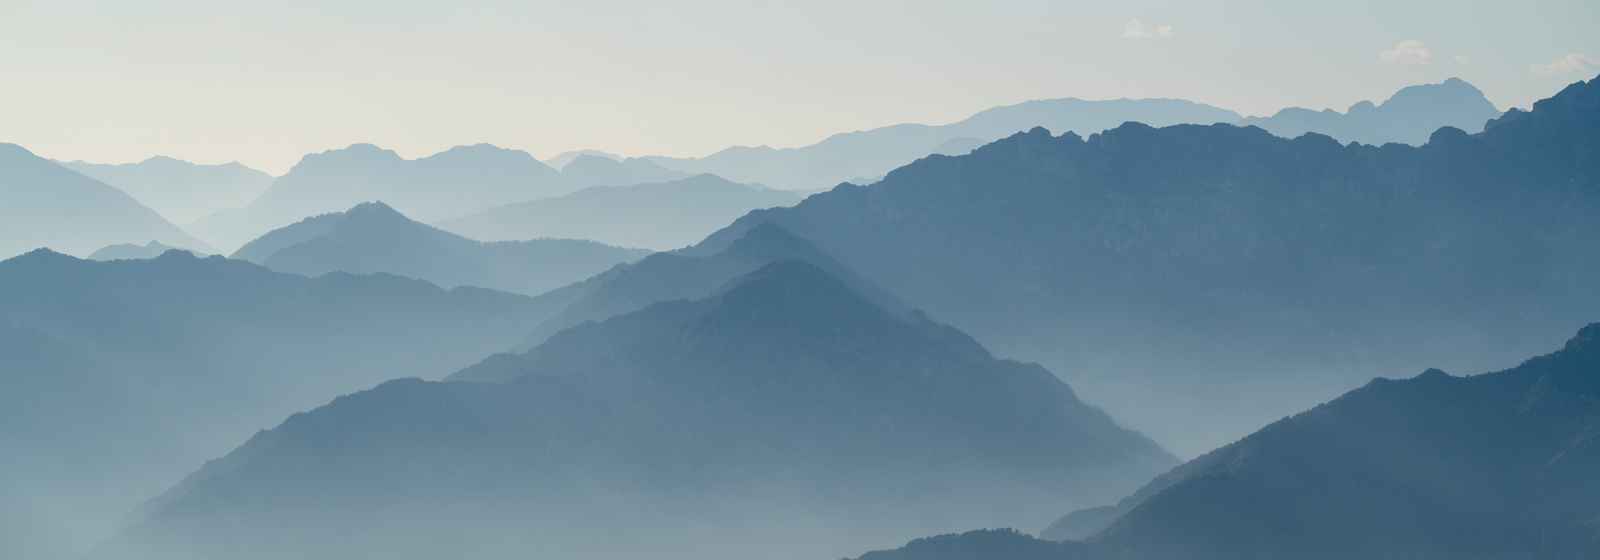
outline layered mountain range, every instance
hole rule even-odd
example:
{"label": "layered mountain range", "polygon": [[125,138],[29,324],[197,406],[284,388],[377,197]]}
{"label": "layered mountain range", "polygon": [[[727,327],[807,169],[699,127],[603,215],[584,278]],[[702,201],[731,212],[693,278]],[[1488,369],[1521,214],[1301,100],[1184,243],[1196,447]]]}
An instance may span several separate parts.
{"label": "layered mountain range", "polygon": [[[291,418],[195,473],[148,506],[142,521],[101,551],[108,558],[276,557],[356,553],[401,558],[437,557],[471,541],[475,554],[498,555],[533,550],[557,556],[598,556],[645,553],[731,557],[767,549],[766,558],[803,558],[835,555],[912,530],[1024,519],[1062,500],[1083,503],[1166,469],[1174,460],[1150,440],[1120,427],[1039,366],[997,359],[964,334],[919,315],[890,312],[815,265],[784,259],[737,277],[707,298],[666,302],[561,332],[525,354],[501,356],[474,368],[493,368],[495,376],[464,373],[452,379],[493,379],[489,382],[394,381]],[[617,524],[630,528],[628,539],[615,538]]]}
{"label": "layered mountain range", "polygon": [[1052,543],[1013,532],[982,531],[921,540],[899,549],[861,556],[862,560],[939,560],[962,558],[1125,560],[1198,560],[1256,558],[1346,559],[1363,558],[1459,559],[1590,558],[1600,553],[1600,439],[1600,323],[1580,329],[1560,350],[1503,371],[1459,378],[1434,368],[1408,379],[1377,379],[1334,400],[1275,423],[1239,441],[1206,454],[1163,475],[1115,505],[1065,516],[1045,531],[1044,537],[1075,541]]}
{"label": "layered mountain range", "polygon": [[[507,205],[441,223],[441,227],[478,239],[497,241],[547,237],[588,239],[624,246],[664,250],[680,248],[692,244],[751,210],[794,204],[803,198],[797,193],[731,182],[714,175],[703,174],[664,182],[615,183],[622,186],[604,186],[590,187],[567,195]],[[567,170],[589,159],[607,160],[594,156],[584,156],[572,162]]]}
{"label": "layered mountain range", "polygon": [[62,165],[115,187],[154,209],[167,219],[179,224],[189,224],[219,210],[242,207],[264,192],[274,179],[271,175],[235,162],[211,165],[193,163],[165,156],[156,156],[137,163],[119,164],[101,164],[79,161],[66,162]]}
{"label": "layered mountain range", "polygon": [[[1003,354],[1043,362],[1120,416],[1184,453],[1200,452],[1354,386],[1374,371],[1414,371],[1445,355],[1450,369],[1505,365],[1600,313],[1600,262],[1589,248],[1600,233],[1600,169],[1600,84],[1579,82],[1526,111],[1511,111],[1474,136],[1454,128],[1440,128],[1426,145],[1343,145],[1321,134],[1285,140],[1258,129],[1221,125],[1156,128],[1132,123],[1086,138],[1034,129],[957,157],[933,156],[896,170],[872,186],[843,185],[792,207],[755,211],[685,254],[715,254],[753,227],[772,223],[794,233],[895,295],[969,332]],[[1271,395],[1254,407],[1215,407],[1237,394]]]}
{"label": "layered mountain range", "polygon": [[155,240],[169,245],[204,250],[207,246],[122,191],[60,165],[13,144],[0,144],[0,258],[5,258],[43,247],[83,255],[112,244]]}
{"label": "layered mountain range", "polygon": [[475,286],[534,296],[587,278],[616,266],[645,256],[649,251],[615,247],[580,239],[535,239],[519,241],[479,242],[414,221],[381,202],[368,202],[342,212],[317,216],[273,231],[245,245],[231,257],[253,262],[274,270],[312,276],[335,272],[362,273],[386,273],[426,280],[445,288]]}
{"label": "layered mountain range", "polygon": [[530,298],[475,288],[443,290],[425,282],[388,275],[329,274],[314,279],[274,272],[247,262],[170,251],[154,259],[93,262],[40,249],[0,263],[0,367],[6,390],[0,392],[0,440],[7,451],[6,476],[0,479],[0,518],[29,519],[29,523],[0,525],[0,556],[24,558],[68,557],[107,535],[132,508],[208,458],[217,457],[258,430],[337,395],[401,376],[441,376],[520,342],[524,332],[549,312]]}

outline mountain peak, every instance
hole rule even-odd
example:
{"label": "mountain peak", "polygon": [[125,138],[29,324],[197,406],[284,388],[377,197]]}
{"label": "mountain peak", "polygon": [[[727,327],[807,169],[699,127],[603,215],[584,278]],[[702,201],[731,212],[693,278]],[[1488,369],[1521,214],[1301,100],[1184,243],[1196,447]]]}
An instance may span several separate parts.
{"label": "mountain peak", "polygon": [[802,255],[808,256],[818,252],[817,248],[810,242],[795,235],[786,229],[769,221],[763,221],[752,227],[739,237],[724,251],[729,254],[745,258],[769,258],[781,255],[795,256]]}
{"label": "mountain peak", "polygon": [[348,215],[374,215],[395,216],[404,217],[402,214],[381,200],[358,203],[345,212]]}
{"label": "mountain peak", "polygon": [[36,260],[55,259],[59,258],[70,259],[76,259],[73,257],[53,250],[47,247],[41,247],[29,251],[23,254],[7,259],[9,261]]}
{"label": "mountain peak", "polygon": [[752,272],[729,282],[716,297],[718,315],[743,325],[766,325],[792,332],[804,332],[828,336],[843,325],[861,326],[892,319],[888,312],[848,286],[845,282],[812,263],[794,258],[771,262]]}
{"label": "mountain peak", "polygon": [[1475,86],[1459,78],[1451,78],[1442,82],[1412,85],[1400,89],[1386,101],[1384,105],[1400,100],[1405,100],[1411,98],[1427,98],[1436,100],[1445,99],[1464,99],[1471,100],[1484,99],[1483,93]]}
{"label": "mountain peak", "polygon": [[1565,344],[1564,349],[1568,351],[1587,350],[1593,350],[1600,349],[1600,322],[1589,324],[1580,329],[1578,333]]}
{"label": "mountain peak", "polygon": [[10,160],[26,158],[37,158],[37,155],[20,145],[12,143],[0,143],[0,157],[6,160]]}
{"label": "mountain peak", "polygon": [[506,148],[487,143],[477,143],[475,144],[454,146],[448,149],[430,156],[425,159],[440,158],[456,158],[503,157],[517,159],[525,159],[537,161],[532,154],[521,150]]}
{"label": "mountain peak", "polygon": [[1454,377],[1442,370],[1437,368],[1429,368],[1418,375],[1414,378],[1419,380],[1440,379],[1445,379],[1452,378]]}
{"label": "mountain peak", "polygon": [[849,292],[848,288],[840,281],[815,264],[793,258],[771,262],[748,274],[733,281],[723,292],[724,296],[743,291],[781,297],[798,292],[803,288],[816,293]]}
{"label": "mountain peak", "polygon": [[290,170],[289,175],[327,165],[357,165],[362,163],[381,160],[386,161],[399,161],[403,159],[396,152],[368,143],[357,143],[338,149],[332,149],[306,155]]}

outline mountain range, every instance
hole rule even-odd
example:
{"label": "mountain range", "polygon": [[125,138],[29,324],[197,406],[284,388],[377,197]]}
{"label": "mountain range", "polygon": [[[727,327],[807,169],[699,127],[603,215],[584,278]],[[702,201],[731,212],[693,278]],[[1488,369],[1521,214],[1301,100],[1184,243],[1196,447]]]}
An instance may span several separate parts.
{"label": "mountain range", "polygon": [[0,144],[0,258],[13,256],[41,247],[82,255],[112,244],[156,240],[169,245],[204,250],[207,246],[123,192],[37,155],[15,144]]}
{"label": "mountain range", "polygon": [[1309,133],[1318,133],[1346,143],[1353,142],[1376,145],[1394,142],[1419,146],[1428,141],[1433,132],[1442,127],[1453,127],[1472,134],[1482,131],[1486,122],[1501,114],[1479,89],[1458,78],[1452,78],[1440,83],[1415,85],[1403,88],[1381,104],[1364,101],[1354,104],[1344,113],[1331,110],[1316,111],[1297,107],[1283,109],[1269,117],[1249,117],[1238,122],[1243,126],[1258,126],[1278,136],[1293,138]]}
{"label": "mountain range", "polygon": [[473,288],[446,291],[425,282],[388,275],[329,274],[314,279],[273,272],[248,262],[170,251],[155,259],[92,262],[40,249],[0,263],[0,370],[7,390],[0,392],[0,444],[7,452],[5,476],[0,478],[0,519],[27,519],[28,523],[0,523],[0,558],[74,558],[73,550],[107,535],[129,510],[194,467],[290,414],[326,402],[327,398],[400,376],[440,376],[518,343],[527,329],[549,312],[531,298]]}
{"label": "mountain range", "polygon": [[1300,558],[1309,560],[1363,558],[1453,559],[1592,558],[1600,552],[1600,435],[1600,325],[1585,326],[1558,351],[1500,372],[1458,378],[1434,368],[1408,379],[1377,379],[1332,401],[1274,423],[1249,436],[1173,469],[1115,505],[1097,509],[1090,524],[1063,518],[1044,533],[1047,538],[1075,538],[1078,542],[1049,542],[1013,532],[983,531],[916,541],[900,549],[861,556],[862,560],[938,560],[961,558],[1124,560],[1214,560],[1246,558]]}
{"label": "mountain range", "polygon": [[1062,501],[1083,502],[1164,470],[1174,459],[1149,440],[1119,426],[1037,365],[997,359],[964,334],[919,315],[891,313],[813,264],[780,260],[736,278],[706,299],[669,301],[563,331],[526,354],[498,356],[491,367],[505,376],[498,383],[394,381],[294,417],[201,469],[148,505],[139,523],[101,551],[106,558],[280,557],[356,553],[398,558],[437,557],[470,542],[474,554],[488,557],[531,551],[555,557],[640,554],[729,558],[765,549],[769,558],[817,558],[915,530],[1023,520]]}
{"label": "mountain range", "polygon": [[911,316],[912,310],[896,297],[850,270],[809,242],[771,224],[762,224],[749,230],[723,250],[710,255],[688,255],[677,252],[655,253],[635,263],[619,266],[588,279],[538,296],[542,305],[560,309],[534,327],[521,349],[536,347],[558,332],[588,322],[599,321],[668,301],[707,298],[733,279],[775,262],[786,261],[804,262],[821,269],[879,307],[897,315]]}
{"label": "mountain range", "polygon": [[[755,211],[684,254],[715,254],[751,227],[773,223],[803,238],[886,290],[979,338],[1003,355],[1042,362],[1132,425],[1182,453],[1196,454],[1354,386],[1375,371],[1414,371],[1445,355],[1450,369],[1503,365],[1533,352],[1540,342],[1600,314],[1600,259],[1589,248],[1600,231],[1600,158],[1600,82],[1579,82],[1526,111],[1510,111],[1476,135],[1443,127],[1423,147],[1346,145],[1316,134],[1286,140],[1252,127],[1184,125],[1160,128],[1131,123],[1086,138],[1034,129],[956,157],[933,156],[896,170],[874,186],[843,185],[790,207]],[[1213,405],[1238,394],[1271,395],[1256,406],[1218,409]]]}
{"label": "mountain range", "polygon": [[270,175],[235,162],[214,165],[198,164],[163,156],[155,156],[140,162],[124,164],[100,164],[81,161],[62,162],[62,165],[117,188],[150,207],[175,224],[189,224],[219,210],[242,207],[265,191],[274,178]]}
{"label": "mountain range", "polygon": [[251,203],[237,210],[217,213],[193,225],[197,234],[224,247],[239,245],[267,231],[288,225],[308,217],[344,209],[366,201],[383,200],[409,215],[430,222],[464,215],[499,205],[569,192],[573,190],[558,172],[524,152],[486,145],[461,146],[420,159],[406,160],[394,152],[368,144],[359,144],[307,156]]}
{"label": "mountain range", "polygon": [[640,158],[625,158],[591,154],[580,154],[566,162],[558,168],[564,177],[574,185],[599,186],[621,186],[671,181],[688,177],[687,173],[665,168],[654,162]]}
{"label": "mountain range", "polygon": [[317,216],[271,232],[241,247],[231,258],[246,260],[277,271],[313,276],[334,272],[363,273],[385,273],[421,279],[445,288],[473,286],[534,296],[590,277],[613,267],[646,256],[649,251],[614,247],[587,240],[563,239],[536,239],[521,241],[479,242],[414,221],[381,202],[367,202],[343,212]]}
{"label": "mountain range", "polygon": [[178,248],[166,245],[156,241],[151,241],[142,245],[136,244],[115,244],[104,247],[95,251],[86,257],[88,260],[103,261],[141,259],[148,259],[155,258],[171,250],[183,250]]}
{"label": "mountain range", "polygon": [[815,144],[794,148],[734,146],[701,158],[647,157],[665,167],[695,173],[710,173],[738,182],[762,184],[784,189],[807,191],[827,188],[845,181],[871,182],[895,168],[931,154],[959,155],[990,141],[1038,126],[1093,133],[1132,120],[1160,126],[1181,123],[1233,122],[1240,118],[1238,113],[1202,104],[1176,99],[1094,100],[1064,98],[1032,101],[985,110],[959,122],[945,125],[903,124],[862,131],[835,134]]}
{"label": "mountain range", "polygon": [[1478,89],[1455,77],[1442,83],[1417,85],[1402,89],[1380,106],[1364,100],[1345,113],[1289,107],[1269,117],[1243,117],[1235,112],[1208,105],[1175,99],[1086,100],[1071,98],[1037,100],[984,110],[966,119],[946,125],[903,124],[830,136],[819,143],[796,148],[732,147],[702,158],[647,157],[668,168],[694,172],[712,173],[737,181],[771,185],[786,189],[811,190],[827,188],[842,182],[870,184],[895,168],[932,154],[962,155],[982,145],[1036,127],[1085,135],[1116,127],[1126,122],[1138,122],[1157,127],[1181,124],[1235,123],[1244,126],[1258,126],[1280,136],[1293,138],[1312,131],[1346,142],[1422,144],[1438,127],[1453,126],[1473,133],[1481,130],[1486,121],[1500,114]]}
{"label": "mountain range", "polygon": [[[563,196],[506,205],[468,216],[440,223],[441,227],[476,239],[507,240],[547,237],[587,239],[628,247],[643,247],[661,250],[680,248],[692,244],[751,210],[793,204],[803,198],[797,193],[734,183],[713,175],[703,174],[675,180],[640,184],[616,183],[628,186],[591,187]],[[581,156],[566,169],[591,159],[603,159],[596,156]]]}

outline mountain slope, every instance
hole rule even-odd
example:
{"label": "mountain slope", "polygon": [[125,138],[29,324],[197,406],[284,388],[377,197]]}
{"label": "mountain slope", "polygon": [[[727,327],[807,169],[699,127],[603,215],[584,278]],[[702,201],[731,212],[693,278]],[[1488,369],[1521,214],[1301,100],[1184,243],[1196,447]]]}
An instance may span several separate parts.
{"label": "mountain slope", "polygon": [[1364,101],[1354,104],[1344,113],[1329,110],[1317,111],[1301,108],[1286,108],[1269,117],[1249,117],[1238,122],[1245,126],[1258,126],[1276,135],[1291,138],[1313,132],[1333,137],[1342,142],[1357,142],[1376,145],[1392,142],[1421,145],[1439,128],[1449,126],[1473,133],[1481,131],[1488,120],[1498,117],[1500,113],[1478,88],[1457,78],[1451,78],[1441,83],[1410,86],[1402,89],[1381,104]]}
{"label": "mountain slope", "polygon": [[[517,376],[502,384],[393,382],[293,418],[202,469],[151,505],[143,523],[107,553],[197,554],[226,549],[266,557],[365,550],[401,557],[430,557],[472,542],[472,554],[609,557],[626,552],[733,559],[763,548],[774,558],[821,557],[918,528],[1021,519],[1060,500],[1085,500],[1170,465],[1170,455],[1077,399],[1072,390],[1038,366],[999,360],[955,329],[884,310],[816,266],[785,260],[740,277],[707,299],[669,302],[562,332],[526,355],[500,357]],[[615,539],[616,523],[629,527],[629,539]],[[712,539],[733,530],[748,538]]]}
{"label": "mountain slope", "polygon": [[[753,226],[771,223],[793,232],[907,302],[974,334],[1001,354],[1043,362],[1131,424],[1184,453],[1198,453],[1359,384],[1368,371],[1417,371],[1435,356],[1450,356],[1449,369],[1498,367],[1533,352],[1539,343],[1600,313],[1600,258],[1591,249],[1600,229],[1600,157],[1600,81],[1576,84],[1527,112],[1510,112],[1476,136],[1446,127],[1422,147],[1343,145],[1318,134],[1287,140],[1250,127],[1185,125],[1159,129],[1131,123],[1086,139],[1034,129],[958,157],[933,156],[896,170],[872,187],[844,185],[790,207],[755,211],[684,254],[715,254]],[[1261,397],[1259,406],[1218,409],[1213,405],[1242,395]]]}
{"label": "mountain slope", "polygon": [[0,557],[51,558],[42,552],[15,557],[10,545],[35,539],[41,549],[94,543],[135,504],[178,479],[184,471],[291,412],[325,402],[328,396],[364,388],[392,376],[435,375],[457,369],[513,345],[545,312],[533,299],[479,289],[442,290],[424,282],[385,275],[332,274],[313,279],[273,272],[246,262],[171,251],[155,259],[91,262],[41,250],[0,263],[0,374],[7,390],[0,392],[0,439],[9,456],[0,483],[0,511],[20,513],[47,530],[0,535]]}
{"label": "mountain slope", "polygon": [[206,250],[205,245],[121,191],[40,157],[15,144],[0,144],[0,259],[43,247],[78,254],[85,254],[110,244],[155,240],[175,246]]}
{"label": "mountain slope", "polygon": [[1377,379],[1334,400],[1281,421],[1164,474],[1116,505],[1073,514],[1056,523],[1049,532],[1088,531],[1083,542],[1049,543],[1011,532],[983,531],[923,539],[894,550],[868,554],[862,560],[940,560],[948,558],[1163,560],[1404,558],[1418,560],[1554,558],[1591,558],[1600,553],[1600,442],[1600,323],[1585,327],[1560,350],[1504,371],[1458,378],[1433,368],[1411,379]]}
{"label": "mountain slope", "polygon": [[419,159],[406,160],[394,152],[364,143],[307,156],[286,174],[276,179],[261,196],[239,211],[222,212],[194,224],[197,233],[225,247],[234,247],[275,228],[286,226],[304,218],[345,209],[365,201],[384,200],[406,214],[428,222],[461,216],[504,204],[563,194],[574,190],[558,172],[523,152],[486,145],[462,146]]}
{"label": "mountain slope", "polygon": [[121,164],[99,164],[80,161],[66,162],[62,165],[119,189],[152,208],[169,220],[178,223],[190,223],[218,210],[242,207],[266,190],[273,180],[272,176],[235,162],[215,165],[197,164],[162,156],[156,156],[137,163]]}
{"label": "mountain slope", "polygon": [[469,239],[410,220],[382,202],[360,204],[345,212],[314,217],[269,233],[241,248],[233,257],[263,265],[274,270],[312,276],[338,271],[354,273],[387,273],[425,280],[443,287],[474,286],[534,295],[593,276],[614,266],[643,257],[649,251],[613,247],[590,241],[565,239],[542,239],[485,243]]}
{"label": "mountain slope", "polygon": [[777,226],[763,224],[749,230],[724,250],[712,255],[695,256],[666,252],[653,254],[634,263],[617,267],[589,279],[540,296],[541,302],[562,309],[534,328],[523,348],[533,348],[558,332],[588,321],[597,321],[639,310],[656,303],[708,297],[734,279],[777,261],[800,261],[819,267],[880,307],[896,314],[910,316],[913,312],[897,298],[851,271],[810,243]]}
{"label": "mountain slope", "polygon": [[[508,205],[439,224],[444,228],[473,238],[488,240],[527,239],[546,237],[589,239],[622,246],[673,249],[691,244],[753,209],[790,205],[802,199],[798,194],[729,182],[713,175],[700,175],[666,182],[588,188],[563,196]],[[601,159],[596,156],[584,156],[572,163],[576,166],[586,158]]]}
{"label": "mountain slope", "polygon": [[1120,558],[1355,558],[1359,557],[1454,558],[1582,558],[1600,553],[1600,486],[1593,475],[1600,470],[1600,323],[1584,328],[1560,350],[1505,371],[1459,378],[1434,369],[1405,381],[1380,379],[1319,407],[1279,422],[1164,475],[1119,505],[1120,517],[1090,540]]}

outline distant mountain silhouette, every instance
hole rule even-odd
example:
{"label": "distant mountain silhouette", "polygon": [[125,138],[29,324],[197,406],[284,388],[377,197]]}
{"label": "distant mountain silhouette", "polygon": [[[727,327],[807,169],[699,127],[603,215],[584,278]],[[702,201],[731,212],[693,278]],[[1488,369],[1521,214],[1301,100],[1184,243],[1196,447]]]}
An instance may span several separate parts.
{"label": "distant mountain silhouette", "polygon": [[479,289],[445,291],[424,282],[387,275],[332,274],[313,279],[273,272],[246,262],[170,251],[155,259],[92,263],[41,249],[0,263],[0,367],[7,389],[0,392],[0,439],[8,457],[0,483],[0,518],[24,517],[34,526],[0,525],[0,557],[28,550],[27,558],[52,558],[64,543],[90,544],[106,536],[133,506],[179,479],[184,472],[292,412],[327,402],[328,398],[398,376],[438,376],[511,346],[548,311],[529,298]]}
{"label": "distant mountain silhouette", "polygon": [[[1225,125],[1155,128],[1131,123],[1086,139],[1034,129],[957,157],[933,156],[899,169],[869,188],[845,184],[788,208],[757,210],[684,254],[716,254],[752,226],[776,223],[913,305],[972,333],[1001,354],[1042,362],[1132,425],[1185,453],[1197,453],[1357,385],[1371,371],[1413,371],[1444,355],[1450,369],[1493,367],[1529,354],[1544,340],[1600,314],[1600,258],[1591,248],[1600,235],[1600,113],[1600,81],[1572,85],[1528,112],[1512,111],[1477,135],[1441,128],[1425,146],[1346,146],[1320,134],[1285,140],[1257,129]],[[1216,407],[1241,395],[1259,396],[1250,407]]]}
{"label": "distant mountain silhouette", "polygon": [[979,530],[958,534],[953,534],[917,539],[898,549],[871,552],[861,556],[856,560],[1095,560],[1088,546],[1078,543],[1041,540],[1014,530]]}
{"label": "distant mountain silhouette", "polygon": [[[803,198],[797,193],[729,182],[713,175],[699,175],[673,181],[625,186],[592,187],[564,196],[507,205],[439,224],[445,228],[477,239],[492,240],[525,239],[544,237],[589,239],[623,246],[671,249],[688,246],[751,210],[793,204]],[[580,158],[571,165],[579,165],[585,158]]]}
{"label": "distant mountain silhouette", "polygon": [[594,156],[619,161],[627,158],[621,155],[600,150],[588,149],[582,149],[563,152],[543,161],[548,165],[556,169],[561,170],[574,160],[581,156]]}
{"label": "distant mountain silhouette", "polygon": [[[851,271],[810,243],[777,226],[763,224],[752,228],[722,251],[712,255],[694,256],[666,252],[653,254],[635,263],[617,267],[573,285],[540,296],[541,303],[562,309],[539,324],[522,347],[533,348],[558,332],[588,321],[597,321],[639,310],[656,303],[709,297],[733,279],[778,261],[802,261],[821,268],[882,308],[896,314],[909,316],[913,311],[897,298]],[[478,372],[462,372],[457,379],[472,380],[505,380],[489,377],[474,377]]]}
{"label": "distant mountain silhouette", "polygon": [[428,222],[457,217],[509,203],[563,194],[575,189],[556,171],[524,152],[499,148],[485,144],[458,147],[420,159],[405,160],[394,152],[368,144],[358,144],[342,149],[308,155],[285,175],[274,180],[270,188],[245,208],[208,217],[193,226],[197,234],[226,248],[235,247],[267,231],[291,224],[307,217],[338,211],[366,201],[383,200],[406,214]]}
{"label": "distant mountain silhouette", "polygon": [[232,256],[280,271],[312,276],[338,271],[354,273],[387,273],[425,280],[443,287],[474,286],[530,295],[535,295],[591,277],[616,265],[642,258],[650,251],[614,247],[587,240],[543,239],[484,243],[412,221],[381,201],[360,204],[347,211],[314,217],[271,232],[245,245]]}
{"label": "distant mountain silhouette", "polygon": [[988,109],[956,123],[944,125],[905,124],[833,135],[818,143],[796,148],[732,147],[701,158],[649,157],[664,167],[696,173],[712,173],[738,182],[763,184],[790,190],[816,190],[855,179],[880,177],[891,170],[931,154],[961,155],[981,144],[1039,126],[1085,134],[1111,128],[1132,120],[1158,126],[1185,123],[1235,122],[1241,118],[1236,112],[1176,99],[1140,99],[1088,100],[1064,98],[1032,101]]}
{"label": "distant mountain silhouette", "polygon": [[42,247],[83,255],[110,244],[156,240],[170,245],[204,250],[207,246],[121,191],[34,154],[19,145],[0,143],[0,258],[6,258]]}
{"label": "distant mountain silhouette", "polygon": [[170,250],[182,250],[154,241],[150,241],[143,245],[129,244],[117,244],[104,247],[90,254],[87,258],[88,260],[103,261],[139,259],[153,259]]}
{"label": "distant mountain silhouette", "polygon": [[572,185],[591,186],[620,186],[670,181],[685,178],[689,174],[665,168],[649,160],[637,158],[617,159],[596,155],[584,154],[576,157],[559,169],[563,175]]}
{"label": "distant mountain silhouette", "polygon": [[965,334],[921,317],[890,313],[813,264],[782,260],[737,278],[709,298],[673,301],[564,331],[525,355],[498,357],[500,371],[521,373],[503,383],[391,382],[290,419],[202,469],[149,505],[142,523],[106,549],[107,557],[205,557],[226,549],[233,558],[328,556],[363,551],[393,558],[430,558],[469,542],[474,554],[494,558],[532,550],[555,557],[620,557],[649,550],[662,557],[744,558],[759,549],[769,558],[825,558],[912,529],[1022,520],[1063,500],[1084,500],[1167,468],[1172,458],[1144,437],[1119,427],[1039,366],[996,359]]}
{"label": "distant mountain silhouette", "polygon": [[99,164],[80,161],[64,162],[65,166],[124,191],[173,222],[187,224],[220,210],[243,207],[264,192],[274,179],[270,175],[234,162],[215,165],[197,164],[163,156],[155,156],[138,163],[122,164]]}
{"label": "distant mountain silhouette", "polygon": [[1330,110],[1317,111],[1301,108],[1286,108],[1269,117],[1250,117],[1239,121],[1241,125],[1260,127],[1279,136],[1294,138],[1307,133],[1319,133],[1343,142],[1357,142],[1376,145],[1393,142],[1415,145],[1426,143],[1435,130],[1447,126],[1473,133],[1482,131],[1485,122],[1500,115],[1500,111],[1474,86],[1456,77],[1440,83],[1410,86],[1400,90],[1385,102],[1375,105],[1370,100],[1356,103],[1343,113]]}
{"label": "distant mountain silhouette", "polygon": [[1121,516],[1089,541],[1115,552],[1115,558],[1171,558],[1214,559],[1285,557],[1314,559],[1397,557],[1427,559],[1589,558],[1600,554],[1600,480],[1594,476],[1600,469],[1600,323],[1581,330],[1562,350],[1501,372],[1457,378],[1434,368],[1405,381],[1380,379],[1324,405],[1280,422],[1165,474],[1117,506]]}
{"label": "distant mountain silhouette", "polygon": [[1130,560],[1176,560],[1404,558],[1418,560],[1557,558],[1591,558],[1600,555],[1600,481],[1594,475],[1600,467],[1600,337],[1600,322],[1585,327],[1560,350],[1497,373],[1458,378],[1434,368],[1407,380],[1378,379],[1339,398],[1283,420],[1166,473],[1115,506],[1074,513],[1054,524],[1048,534],[1087,530],[1079,542],[1049,543],[1011,532],[983,531],[918,540],[900,549],[865,555],[861,560],[940,560],[951,558]]}

